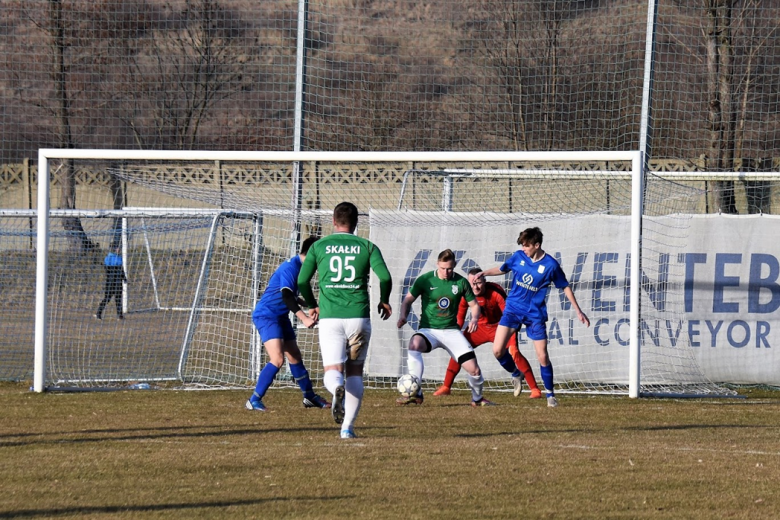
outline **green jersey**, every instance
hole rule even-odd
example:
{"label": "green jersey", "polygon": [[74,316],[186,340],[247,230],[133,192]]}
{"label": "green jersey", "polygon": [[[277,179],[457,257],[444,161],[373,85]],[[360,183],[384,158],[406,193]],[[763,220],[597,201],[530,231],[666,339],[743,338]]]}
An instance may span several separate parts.
{"label": "green jersey", "polygon": [[[321,239],[314,243],[307,254],[298,278],[298,284],[300,293],[310,308],[320,307],[320,318],[365,318],[370,316],[370,304],[368,286],[370,270],[375,272],[380,282],[380,301],[388,304],[392,283],[392,279],[379,248],[370,241],[348,233],[338,232]],[[319,305],[315,299],[310,283],[316,269],[318,273],[319,295]]]}
{"label": "green jersey", "polygon": [[475,296],[467,279],[454,272],[451,279],[443,280],[437,277],[435,270],[419,276],[410,289],[410,294],[415,297],[421,297],[421,311],[420,328],[443,329],[459,329],[457,318],[460,301],[465,298],[467,302],[473,301]]}

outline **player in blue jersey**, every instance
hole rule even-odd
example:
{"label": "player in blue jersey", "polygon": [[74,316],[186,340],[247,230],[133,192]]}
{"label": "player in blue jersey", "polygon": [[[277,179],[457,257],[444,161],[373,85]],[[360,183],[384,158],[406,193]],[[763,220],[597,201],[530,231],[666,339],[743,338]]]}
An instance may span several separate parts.
{"label": "player in blue jersey", "polygon": [[303,405],[307,408],[330,408],[330,404],[314,392],[309,374],[303,363],[293,327],[288,313],[292,311],[307,328],[315,327],[318,317],[316,312],[305,313],[299,306],[297,280],[306,254],[319,237],[309,237],[302,244],[300,253],[283,263],[270,277],[267,288],[255,307],[252,317],[270,360],[260,372],[254,392],[246,403],[246,408],[250,410],[267,411],[262,399],[282,366],[286,355],[291,373],[303,393]]}
{"label": "player in blue jersey", "polygon": [[496,332],[493,346],[495,357],[500,360],[506,355],[508,339],[524,325],[526,326],[526,334],[534,343],[549,407],[556,407],[558,403],[554,394],[553,375],[553,368],[548,356],[546,324],[548,317],[545,300],[551,284],[563,291],[582,323],[589,327],[590,321],[580,308],[563,270],[558,262],[542,250],[543,234],[538,227],[525,229],[520,234],[516,242],[522,247],[499,267],[494,267],[484,271],[484,276],[497,276],[511,271],[513,275],[511,288],[507,298],[504,312]]}
{"label": "player in blue jersey", "polygon": [[124,319],[123,310],[123,284],[128,280],[124,271],[121,253],[121,243],[112,243],[111,247],[104,260],[104,267],[106,274],[104,293],[104,297],[101,301],[95,316],[96,320],[102,320],[105,307],[113,297],[115,302],[117,317],[120,321]]}

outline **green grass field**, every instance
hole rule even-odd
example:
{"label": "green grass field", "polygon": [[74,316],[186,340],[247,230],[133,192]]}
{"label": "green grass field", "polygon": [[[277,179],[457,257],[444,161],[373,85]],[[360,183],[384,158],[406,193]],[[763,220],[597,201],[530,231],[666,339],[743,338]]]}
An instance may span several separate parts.
{"label": "green grass field", "polygon": [[272,389],[265,400],[270,412],[249,412],[242,407],[249,391],[129,391],[33,395],[27,385],[0,383],[0,518],[359,518],[363,519],[560,518],[776,519],[780,511],[780,392],[743,390],[746,399],[696,400],[632,400],[624,398],[561,396],[558,409],[548,409],[545,402],[503,393],[487,394],[500,406],[473,409],[465,392],[442,398],[427,397],[422,407],[402,408],[394,405],[394,391],[367,391],[356,429],[360,439],[342,441],[328,410],[303,409],[298,391]]}

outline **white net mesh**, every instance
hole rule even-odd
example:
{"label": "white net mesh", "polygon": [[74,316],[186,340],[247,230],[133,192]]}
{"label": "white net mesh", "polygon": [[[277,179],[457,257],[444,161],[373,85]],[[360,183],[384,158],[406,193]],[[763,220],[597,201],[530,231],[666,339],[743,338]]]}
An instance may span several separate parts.
{"label": "white net mesh", "polygon": [[[364,213],[357,231],[379,245],[395,280],[391,303],[397,311],[405,291],[419,274],[433,269],[437,252],[448,247],[456,251],[459,271],[497,266],[517,248],[515,240],[521,229],[538,225],[545,233],[544,249],[562,263],[580,304],[593,323],[590,329],[579,323],[562,295],[553,289],[548,300],[550,352],[561,391],[627,392],[629,364],[628,332],[631,211],[630,161],[569,161],[516,163],[510,169],[497,164],[313,163],[301,166],[300,207],[292,210],[295,167],[291,164],[244,163],[128,163],[120,165],[88,161],[91,168],[104,167],[112,189],[82,190],[79,201],[99,211],[53,212],[50,269],[49,383],[90,386],[154,380],[215,387],[251,385],[265,360],[251,322],[251,310],[272,271],[296,252],[302,236],[330,233],[330,211],[340,200],[354,200]],[[646,184],[642,270],[641,344],[643,393],[717,393],[722,391],[702,374],[691,349],[687,347],[681,308],[684,266],[678,258],[684,251],[689,219],[704,192],[650,176]],[[376,322],[366,372],[370,386],[389,386],[405,369],[405,349],[411,329],[396,330],[394,321]],[[121,239],[128,277],[122,321],[114,319],[110,304],[101,322],[91,317],[103,294],[102,256],[111,242]],[[476,349],[490,389],[511,388],[511,383],[486,346]],[[322,377],[315,330],[297,329],[304,360],[315,381]],[[427,355],[425,383],[428,388],[442,379],[447,360],[441,352]],[[538,364],[531,345],[521,332],[520,347],[539,378]],[[117,200],[124,201],[122,211],[110,209]]]}
{"label": "white net mesh", "polygon": [[[734,170],[741,159],[778,157],[779,40],[776,33],[777,2],[733,0],[720,10],[704,2],[626,0],[607,2],[577,2],[569,0],[307,0],[306,33],[298,24],[299,0],[172,0],[164,3],[134,0],[48,2],[23,0],[0,3],[3,32],[0,67],[0,152],[3,162],[20,162],[45,146],[129,149],[293,150],[296,119],[296,79],[302,79],[301,150],[622,150],[639,149],[645,60],[653,60],[654,84],[649,100],[653,110],[653,159],[671,159],[691,165],[705,155],[711,171]],[[646,56],[648,10],[655,5],[655,55]],[[296,68],[298,35],[305,44],[304,71]]]}

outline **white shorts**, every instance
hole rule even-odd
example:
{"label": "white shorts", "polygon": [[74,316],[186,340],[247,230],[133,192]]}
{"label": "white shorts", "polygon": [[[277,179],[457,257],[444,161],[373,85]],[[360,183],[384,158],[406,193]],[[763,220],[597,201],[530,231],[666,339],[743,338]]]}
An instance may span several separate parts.
{"label": "white shorts", "polygon": [[318,324],[320,349],[324,366],[343,364],[347,362],[347,338],[360,331],[363,335],[365,345],[356,361],[360,363],[365,361],[371,334],[371,323],[369,318],[351,318],[347,319],[335,318],[320,319]]}
{"label": "white shorts", "polygon": [[472,347],[461,331],[457,329],[434,329],[427,328],[420,329],[415,333],[424,336],[430,344],[432,350],[438,348],[444,348],[450,355],[453,359],[457,360],[463,355],[473,351]]}

